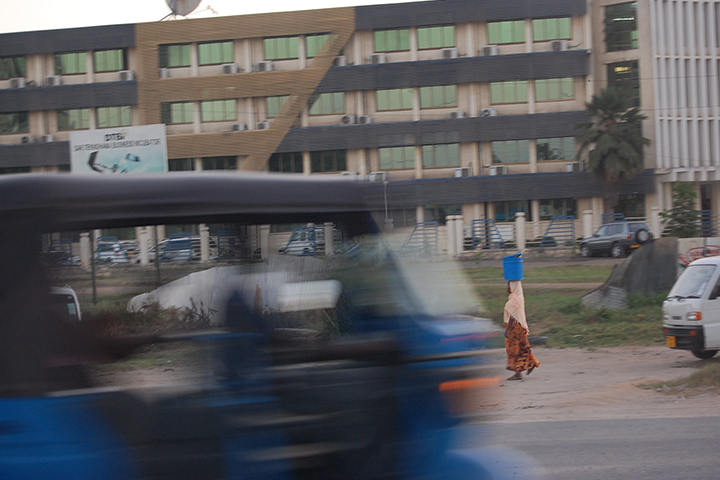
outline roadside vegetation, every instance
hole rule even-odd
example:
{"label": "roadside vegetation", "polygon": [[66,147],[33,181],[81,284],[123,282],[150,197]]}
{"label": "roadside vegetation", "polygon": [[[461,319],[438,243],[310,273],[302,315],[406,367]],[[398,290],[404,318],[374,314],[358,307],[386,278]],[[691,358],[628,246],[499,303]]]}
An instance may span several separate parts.
{"label": "roadside vegetation", "polygon": [[[662,292],[649,298],[639,294],[630,295],[628,309],[621,310],[587,307],[582,304],[581,299],[591,288],[580,286],[569,286],[571,284],[599,283],[604,281],[610,273],[612,267],[563,266],[526,268],[524,274],[524,287],[527,315],[530,328],[530,336],[545,336],[549,347],[565,348],[570,347],[593,348],[626,345],[661,345],[663,341],[661,330],[662,322],[661,304],[666,295]],[[473,268],[468,272],[477,284],[477,289],[485,308],[483,315],[493,320],[501,327],[504,304],[507,300],[507,292],[500,268]],[[554,288],[547,284],[563,284]],[[492,281],[497,281],[497,285],[492,285]]]}
{"label": "roadside vegetation", "polygon": [[655,382],[639,386],[642,388],[651,389],[655,389],[663,393],[671,394],[695,395],[710,392],[718,392],[720,389],[720,362],[717,360],[710,360],[708,364],[689,375],[678,379],[666,382]]}

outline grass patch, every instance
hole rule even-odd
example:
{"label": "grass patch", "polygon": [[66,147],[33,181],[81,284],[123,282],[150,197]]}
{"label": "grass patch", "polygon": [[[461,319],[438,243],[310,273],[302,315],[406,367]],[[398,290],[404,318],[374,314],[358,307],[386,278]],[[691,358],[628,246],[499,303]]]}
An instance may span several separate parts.
{"label": "grass patch", "polygon": [[715,362],[705,366],[688,376],[678,379],[666,382],[656,382],[640,385],[641,388],[652,389],[659,389],[664,393],[673,394],[682,393],[697,394],[704,393],[708,391],[716,391],[720,390],[720,363]]}
{"label": "grass patch", "polygon": [[[578,265],[535,267],[524,269],[524,278],[523,282],[527,284],[536,283],[602,283],[608,278],[613,268],[613,265],[600,265],[596,266]],[[503,269],[499,267],[477,267],[464,270],[470,279],[477,283],[504,282],[504,278]]]}
{"label": "grass patch", "polygon": [[[568,347],[593,348],[627,345],[655,345],[662,344],[662,304],[665,294],[661,293],[648,297],[641,294],[632,294],[628,300],[629,308],[625,310],[614,310],[585,307],[579,299],[588,292],[588,288],[562,287],[552,289],[541,287],[533,287],[532,283],[524,282],[527,317],[531,336],[547,336],[549,347],[564,348]],[[480,285],[477,290],[485,308],[484,315],[502,326],[503,311],[507,298],[507,291],[504,282],[496,286]],[[593,272],[587,277],[577,276],[574,283],[585,283],[596,277]],[[535,278],[547,278],[539,273]]]}

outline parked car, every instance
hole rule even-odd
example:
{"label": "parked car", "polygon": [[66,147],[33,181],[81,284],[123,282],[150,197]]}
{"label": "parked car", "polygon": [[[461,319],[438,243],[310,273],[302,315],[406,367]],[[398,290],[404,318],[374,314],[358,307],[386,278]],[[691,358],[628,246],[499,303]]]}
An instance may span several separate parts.
{"label": "parked car", "polygon": [[63,287],[52,287],[49,294],[48,307],[62,317],[66,321],[70,323],[78,322],[82,320],[82,316],[78,298],[75,291],[70,286],[65,286]]}
{"label": "parked car", "polygon": [[610,255],[616,258],[621,258],[633,250],[653,240],[654,236],[649,226],[645,222],[633,221],[625,221],[621,222],[614,222],[602,225],[593,236],[585,239],[580,244],[580,255],[583,257],[590,257],[597,254],[605,254]]}
{"label": "parked car", "polygon": [[[157,248],[159,249],[161,261],[170,261],[175,262],[197,260],[201,260],[201,240],[199,236],[193,236],[189,237],[184,234],[174,234],[169,238],[158,242]],[[217,242],[211,237],[209,238],[210,256],[211,259],[216,258],[218,253]],[[154,261],[157,255],[155,246],[151,246],[148,251],[149,260]],[[138,252],[133,261],[137,263],[140,261],[140,256]],[[190,242],[190,248],[188,248],[188,239]]]}
{"label": "parked car", "polygon": [[97,263],[124,264],[131,262],[128,255],[119,242],[98,242],[95,253],[95,259]]}

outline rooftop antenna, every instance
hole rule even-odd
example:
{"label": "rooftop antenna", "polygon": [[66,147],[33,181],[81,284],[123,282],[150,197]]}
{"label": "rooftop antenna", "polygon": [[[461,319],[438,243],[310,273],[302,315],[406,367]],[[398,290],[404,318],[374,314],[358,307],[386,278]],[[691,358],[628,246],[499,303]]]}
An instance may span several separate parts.
{"label": "rooftop antenna", "polygon": [[201,1],[202,0],[166,0],[167,4],[171,10],[171,13],[162,18],[161,21],[166,19],[169,17],[176,18],[179,16],[187,16],[197,8]]}

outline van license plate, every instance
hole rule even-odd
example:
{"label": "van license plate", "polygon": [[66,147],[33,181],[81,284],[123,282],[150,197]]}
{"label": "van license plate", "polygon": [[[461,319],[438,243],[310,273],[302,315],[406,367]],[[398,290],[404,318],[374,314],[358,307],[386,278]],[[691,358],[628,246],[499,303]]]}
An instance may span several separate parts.
{"label": "van license plate", "polygon": [[638,248],[642,245],[638,244],[635,244],[631,245],[631,248]]}
{"label": "van license plate", "polygon": [[676,348],[677,345],[676,338],[675,336],[667,336],[665,340],[666,346],[672,348]]}

